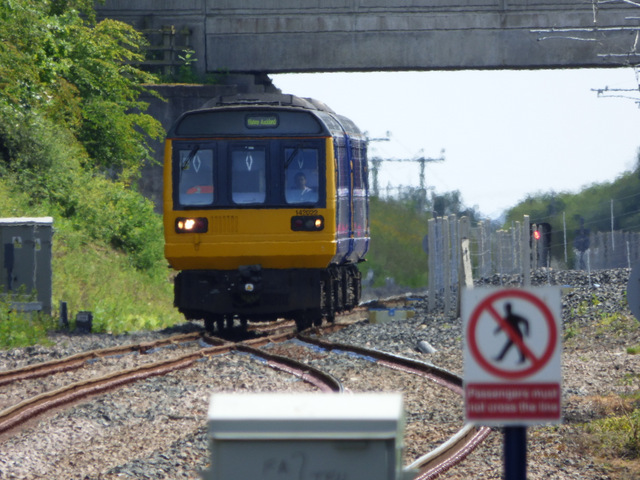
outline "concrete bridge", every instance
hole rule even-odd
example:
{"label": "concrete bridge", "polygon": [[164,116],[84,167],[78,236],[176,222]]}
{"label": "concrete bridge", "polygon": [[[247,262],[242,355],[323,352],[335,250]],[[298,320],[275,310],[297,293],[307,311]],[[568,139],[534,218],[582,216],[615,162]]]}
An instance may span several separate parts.
{"label": "concrete bridge", "polygon": [[[494,69],[606,67],[633,65],[640,62],[636,47],[640,23],[640,8],[622,0],[599,1],[595,0],[107,0],[97,5],[98,17],[122,20],[146,32],[161,53],[155,61],[158,66],[176,66],[178,54],[187,48],[195,50],[195,67],[201,72],[225,72],[221,85],[167,85],[156,87],[167,103],[148,96],[149,112],[168,129],[182,112],[200,107],[213,96],[276,90],[268,77],[269,73],[296,72]],[[162,169],[156,165],[145,165],[140,186],[145,195],[155,201],[157,211],[161,209]],[[157,164],[163,161],[163,142],[153,142]]]}
{"label": "concrete bridge", "polygon": [[247,73],[464,69],[500,69],[590,67],[616,66],[634,64],[640,60],[636,47],[640,23],[640,7],[626,0],[262,0],[108,0],[97,7],[99,16],[120,19],[141,29],[159,29],[172,25],[178,32],[187,32],[191,49],[195,50],[196,65],[201,71]]}

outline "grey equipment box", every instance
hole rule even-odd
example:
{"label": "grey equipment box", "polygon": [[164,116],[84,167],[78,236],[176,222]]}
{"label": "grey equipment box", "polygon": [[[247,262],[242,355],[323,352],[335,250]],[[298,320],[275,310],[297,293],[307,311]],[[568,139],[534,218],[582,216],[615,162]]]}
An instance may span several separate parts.
{"label": "grey equipment box", "polygon": [[[19,311],[41,310],[50,315],[52,304],[52,268],[51,264],[52,254],[53,217],[21,218],[0,218],[0,293],[12,295],[11,299]],[[37,302],[29,301],[28,296],[35,292]],[[26,297],[15,297],[21,293],[25,293]],[[33,308],[33,304],[38,304],[38,308]]]}
{"label": "grey equipment box", "polygon": [[208,416],[211,459],[211,469],[206,477],[210,480],[392,480],[408,479],[402,471],[402,454],[404,427],[404,414],[401,394],[374,393],[350,394],[329,393],[303,394],[259,393],[255,394],[212,394]]}

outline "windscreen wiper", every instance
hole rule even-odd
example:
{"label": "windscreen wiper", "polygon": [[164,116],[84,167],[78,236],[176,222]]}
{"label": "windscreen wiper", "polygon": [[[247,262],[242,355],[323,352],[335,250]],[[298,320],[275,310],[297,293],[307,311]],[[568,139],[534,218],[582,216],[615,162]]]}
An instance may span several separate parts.
{"label": "windscreen wiper", "polygon": [[183,162],[181,165],[181,170],[186,170],[193,159],[199,150],[201,146],[197,145],[192,148],[187,157]]}
{"label": "windscreen wiper", "polygon": [[286,160],[285,163],[285,169],[287,169],[293,160],[297,155],[299,152],[301,148],[298,144],[293,151]]}

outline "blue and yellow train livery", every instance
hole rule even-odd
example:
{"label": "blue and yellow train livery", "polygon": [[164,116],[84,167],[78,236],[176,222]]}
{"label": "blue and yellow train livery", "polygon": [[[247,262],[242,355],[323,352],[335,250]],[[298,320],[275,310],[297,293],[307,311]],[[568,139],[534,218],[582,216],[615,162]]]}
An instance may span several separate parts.
{"label": "blue and yellow train livery", "polygon": [[169,131],[166,141],[164,167],[164,210],[165,254],[172,268],[180,271],[175,280],[175,304],[187,319],[204,319],[207,330],[229,326],[237,317],[246,328],[246,321],[267,321],[283,318],[294,319],[300,330],[322,323],[323,318],[333,321],[336,313],[351,309],[359,303],[361,288],[361,276],[356,264],[363,261],[369,245],[369,231],[366,138],[352,122],[319,102],[290,95],[273,94],[245,95],[215,98],[200,109],[183,114]]}

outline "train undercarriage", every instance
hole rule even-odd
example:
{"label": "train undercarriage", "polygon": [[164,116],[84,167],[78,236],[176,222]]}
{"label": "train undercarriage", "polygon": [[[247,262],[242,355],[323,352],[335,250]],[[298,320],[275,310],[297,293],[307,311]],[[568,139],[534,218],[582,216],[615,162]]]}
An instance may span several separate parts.
{"label": "train undercarriage", "polygon": [[188,320],[204,320],[207,332],[221,331],[232,326],[235,319],[239,319],[242,327],[246,329],[247,321],[272,321],[283,318],[295,320],[298,330],[321,325],[324,319],[333,323],[336,314],[353,309],[359,303],[361,294],[361,275],[355,264],[330,265],[328,269],[264,269],[259,265],[246,265],[234,270],[188,270],[180,272],[175,280],[174,304]]}

